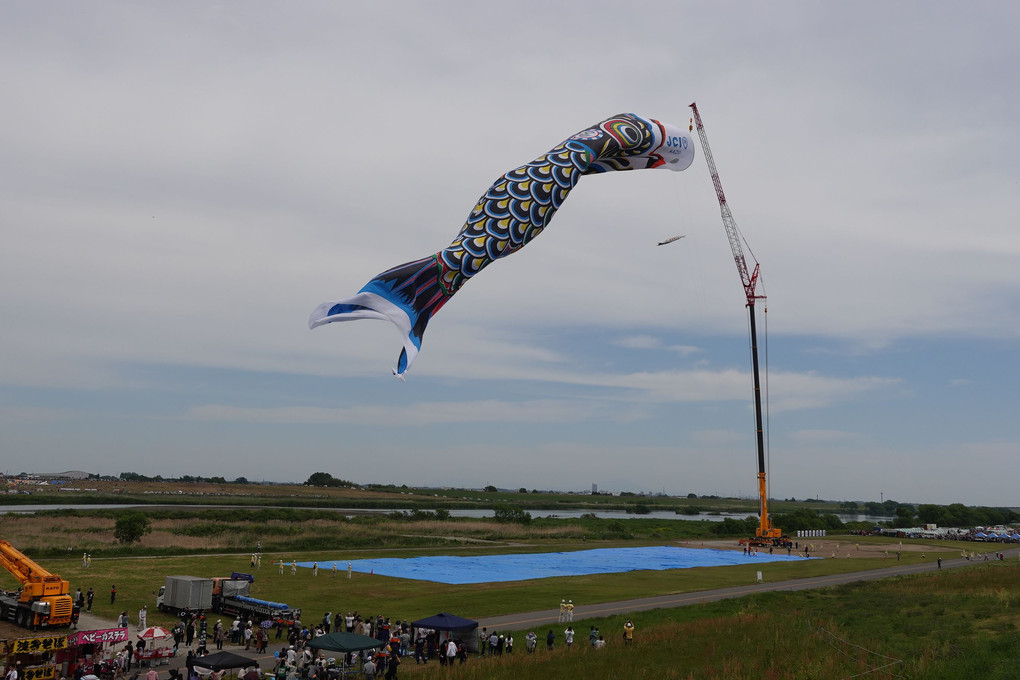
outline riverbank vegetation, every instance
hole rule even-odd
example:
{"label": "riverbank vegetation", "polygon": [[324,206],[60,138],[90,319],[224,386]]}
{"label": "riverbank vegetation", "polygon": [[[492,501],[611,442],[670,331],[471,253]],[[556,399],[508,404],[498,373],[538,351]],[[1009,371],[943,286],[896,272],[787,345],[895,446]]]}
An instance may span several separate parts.
{"label": "riverbank vegetation", "polygon": [[[70,505],[219,506],[253,508],[333,509],[377,511],[491,510],[499,507],[520,518],[530,512],[577,514],[588,512],[619,512],[638,517],[662,512],[688,516],[726,515],[742,519],[759,511],[756,498],[730,498],[690,493],[685,496],[620,492],[615,494],[555,492],[535,489],[501,490],[491,484],[483,489],[438,489],[376,484],[362,485],[317,471],[303,484],[254,483],[242,477],[230,482],[220,478],[183,477],[172,480],[126,472],[115,478],[92,478],[84,480],[57,480],[44,486],[36,480],[22,480],[8,488],[18,493],[0,494],[0,506],[49,505]],[[902,528],[934,523],[943,526],[989,526],[1020,522],[1020,515],[1014,509],[903,503],[889,499],[879,502],[834,501],[788,498],[769,501],[774,523],[790,534],[800,529],[865,530],[877,523]],[[727,528],[742,532],[744,527],[732,524]]]}
{"label": "riverbank vegetation", "polygon": [[533,545],[611,541],[682,541],[717,537],[721,522],[639,518],[623,520],[599,518],[592,514],[576,518],[538,518],[518,522],[524,511],[506,509],[502,515],[488,519],[452,518],[447,512],[422,510],[350,515],[330,510],[306,510],[283,508],[155,508],[143,510],[150,530],[128,544],[117,539],[117,519],[128,513],[138,514],[139,510],[58,510],[0,515],[0,535],[36,558],[78,556],[87,552],[96,557],[233,553],[251,553],[257,544],[267,553],[374,548],[410,548],[492,544],[499,546],[521,542]]}

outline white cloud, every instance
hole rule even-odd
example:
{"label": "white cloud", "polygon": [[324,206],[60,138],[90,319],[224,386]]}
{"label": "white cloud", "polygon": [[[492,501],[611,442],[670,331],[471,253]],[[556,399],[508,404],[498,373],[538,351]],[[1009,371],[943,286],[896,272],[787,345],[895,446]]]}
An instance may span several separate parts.
{"label": "white cloud", "polygon": [[[834,4],[681,8],[663,0],[642,8],[676,33],[649,41],[629,10],[600,0],[585,11],[528,1],[516,11],[444,1],[438,5],[252,4],[244,14],[204,2],[118,4],[101,0],[55,13],[33,3],[12,4],[0,29],[5,105],[0,168],[1,396],[17,442],[46,455],[49,469],[81,466],[60,462],[92,450],[105,462],[137,453],[105,437],[137,418],[166,429],[177,423],[276,423],[279,438],[288,424],[383,422],[394,412],[407,422],[487,422],[489,405],[521,425],[565,422],[558,436],[582,441],[594,422],[640,423],[649,436],[675,426],[674,408],[690,417],[744,418],[750,394],[743,297],[702,155],[683,173],[636,172],[584,177],[540,239],[470,282],[433,320],[407,386],[387,383],[401,344],[393,328],[364,322],[308,331],[304,320],[315,304],[355,293],[374,273],[445,247],[490,181],[594,121],[627,110],[685,125],[691,99],[699,102],[731,209],[761,266],[774,362],[768,382],[771,413],[831,456],[840,449],[843,416],[909,423],[920,410],[937,422],[985,429],[990,440],[1012,440],[1008,416],[996,417],[1019,378],[1012,355],[1020,327],[1017,231],[1020,91],[1005,86],[1020,55],[1013,31],[1020,9],[979,3],[963,14],[949,2],[859,8]],[[867,430],[888,457],[922,431],[933,448],[946,438],[932,428],[882,423]],[[954,387],[982,386],[965,404],[936,398],[926,381],[933,372]],[[169,429],[161,437],[183,450],[212,454],[210,440]],[[318,380],[365,393],[359,406],[338,407]],[[74,435],[27,427],[31,422],[78,422]],[[971,453],[977,466],[998,462],[998,448],[977,446]],[[575,443],[585,461],[614,451]],[[903,474],[926,469],[919,444]],[[668,250],[654,243],[678,232],[687,236]],[[417,443],[429,451],[449,444],[437,435]],[[945,364],[957,353],[971,358],[966,370]],[[693,430],[729,432],[713,421]],[[209,377],[171,380],[177,371]]]}

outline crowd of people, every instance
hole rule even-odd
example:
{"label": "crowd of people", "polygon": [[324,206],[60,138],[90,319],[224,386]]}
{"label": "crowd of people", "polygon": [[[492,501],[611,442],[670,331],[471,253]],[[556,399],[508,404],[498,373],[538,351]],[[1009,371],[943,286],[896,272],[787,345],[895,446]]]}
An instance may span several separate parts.
{"label": "crowd of people", "polygon": [[[383,677],[393,680],[403,659],[413,657],[416,664],[425,664],[434,659],[442,665],[466,662],[468,651],[464,641],[434,629],[412,626],[408,622],[380,616],[365,616],[348,610],[347,614],[327,612],[320,623],[312,627],[300,624],[290,627],[287,633],[287,645],[275,654],[276,660],[272,673],[277,680],[335,680],[345,669],[359,665],[366,678]],[[329,634],[331,630],[347,632],[374,638],[381,644],[376,648],[332,656],[308,644],[317,637]],[[278,636],[282,638],[282,631],[278,630]]]}
{"label": "crowd of people", "polygon": [[[466,641],[452,636],[450,632],[413,626],[406,621],[379,616],[364,616],[356,611],[325,612],[321,620],[314,625],[279,620],[264,622],[238,616],[224,624],[222,617],[211,621],[204,612],[184,610],[171,631],[174,656],[183,648],[187,653],[185,669],[171,669],[170,680],[220,680],[223,673],[202,668],[202,658],[210,653],[210,642],[220,651],[226,642],[266,655],[272,639],[285,643],[275,652],[272,669],[263,673],[255,663],[237,675],[243,680],[256,680],[270,676],[275,680],[336,680],[352,668],[357,668],[369,680],[379,677],[393,680],[403,659],[413,658],[416,665],[434,661],[445,666],[466,663],[470,649]],[[380,643],[377,647],[359,652],[327,653],[310,644],[311,640],[334,631],[343,631],[374,638]],[[136,670],[129,680],[139,680],[143,672],[137,656],[145,650],[145,639],[127,645],[108,662],[110,678],[127,680],[133,666]],[[481,627],[477,644],[480,657],[514,653],[513,634]],[[576,633],[572,625],[575,607],[572,600],[562,599],[559,608],[559,621],[568,624],[562,634],[567,649],[574,647]],[[603,648],[607,641],[593,624],[588,633],[588,644],[595,649]],[[76,591],[75,602],[90,609],[94,599],[94,590],[90,587],[87,593]],[[530,654],[537,650],[539,635],[532,629],[525,637],[525,650]],[[626,644],[633,642],[633,623],[628,620],[622,635]],[[557,635],[551,628],[546,635],[547,650],[555,649]],[[124,610],[118,617],[117,626],[129,627],[128,613]],[[138,614],[139,631],[146,625],[146,610],[144,605]],[[159,680],[154,670],[149,667],[145,680]],[[116,586],[111,586],[110,603],[116,601]],[[252,559],[257,563],[260,556],[257,552]]]}
{"label": "crowd of people", "polygon": [[[467,642],[444,631],[414,626],[405,621],[380,616],[363,616],[354,610],[343,613],[326,612],[320,622],[311,626],[296,621],[292,626],[275,625],[275,638],[286,638],[286,643],[274,654],[274,667],[266,672],[276,680],[337,680],[348,668],[357,667],[369,679],[378,677],[393,680],[401,663],[413,659],[416,665],[433,662],[446,666],[467,663],[469,651]],[[380,642],[379,647],[358,652],[340,653],[325,652],[308,643],[317,637],[340,630],[373,638]],[[208,651],[202,642],[205,637],[204,617],[200,616],[194,621],[184,622],[185,644],[189,646],[186,680],[199,680],[195,667],[201,668],[201,659]],[[269,639],[268,630],[253,622],[237,618],[229,626],[229,639],[235,644],[244,644],[248,650],[254,638],[257,652],[265,652]],[[479,632],[478,649],[481,656],[500,656],[514,653],[514,638],[512,634],[482,627]],[[588,644],[594,649],[604,648],[607,640],[593,624],[588,631]],[[532,630],[524,638],[527,653],[535,653],[539,636]],[[574,645],[576,633],[570,624],[562,634],[568,649]],[[629,619],[623,629],[624,642],[629,645],[633,640],[634,625]],[[550,628],[546,637],[547,648],[553,650],[558,636]],[[218,619],[213,628],[214,639],[221,640],[222,624]],[[198,647],[191,652],[191,632],[197,630]]]}

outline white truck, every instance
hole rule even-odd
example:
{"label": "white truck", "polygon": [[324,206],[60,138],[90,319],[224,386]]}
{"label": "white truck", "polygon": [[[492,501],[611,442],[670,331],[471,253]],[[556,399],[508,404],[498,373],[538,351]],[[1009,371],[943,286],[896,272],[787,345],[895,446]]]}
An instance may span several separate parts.
{"label": "white truck", "polygon": [[156,600],[158,610],[177,613],[184,610],[197,611],[212,610],[213,600],[213,579],[190,576],[167,576],[164,586],[159,589]]}
{"label": "white truck", "polygon": [[179,613],[186,610],[196,613],[210,611],[230,615],[237,615],[257,621],[270,620],[288,625],[300,619],[301,609],[292,609],[286,604],[249,597],[251,583],[254,579],[249,575],[236,573],[231,577],[208,578],[189,576],[167,576],[165,585],[161,587],[156,595],[156,604],[160,611]]}

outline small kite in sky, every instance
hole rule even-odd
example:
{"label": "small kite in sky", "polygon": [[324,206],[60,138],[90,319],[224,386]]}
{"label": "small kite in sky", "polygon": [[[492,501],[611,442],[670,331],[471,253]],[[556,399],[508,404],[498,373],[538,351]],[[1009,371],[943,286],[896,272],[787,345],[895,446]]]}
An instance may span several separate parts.
{"label": "small kite in sky", "polygon": [[493,261],[518,251],[541,233],[582,175],[635,169],[662,168],[683,171],[693,163],[694,147],[688,130],[628,113],[612,117],[577,133],[533,161],[509,171],[496,180],[476,204],[458,235],[446,249],[423,258],[397,266],[374,277],[355,296],[319,305],[309,316],[309,329],[333,322],[370,318],[390,321],[400,330],[404,345],[393,373],[402,379],[417,356],[427,323],[467,281]]}

